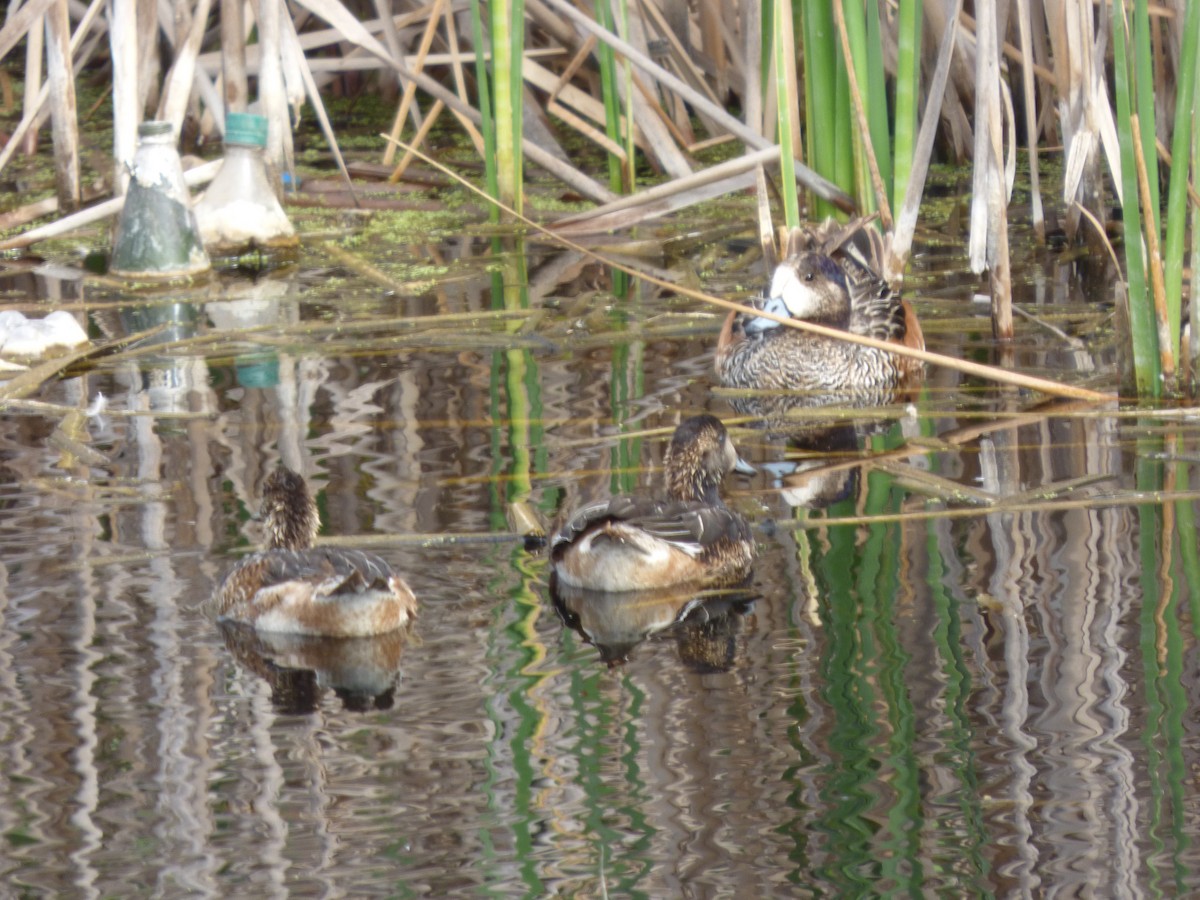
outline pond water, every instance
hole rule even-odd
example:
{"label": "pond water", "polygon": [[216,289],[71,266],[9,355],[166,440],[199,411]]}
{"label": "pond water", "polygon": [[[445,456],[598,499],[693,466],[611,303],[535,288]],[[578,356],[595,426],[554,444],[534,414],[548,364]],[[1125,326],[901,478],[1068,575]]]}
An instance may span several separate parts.
{"label": "pond water", "polygon": [[[300,270],[139,295],[52,268],[7,270],[5,306],[74,309],[97,340],[116,340],[166,323],[167,331],[59,377],[0,419],[0,876],[7,896],[982,896],[1180,896],[1200,889],[1198,658],[1200,583],[1193,470],[1200,454],[1197,416],[1058,403],[933,369],[916,404],[829,421],[824,444],[736,426],[735,441],[761,474],[728,480],[728,500],[754,521],[759,553],[748,593],[702,598],[667,596],[599,606],[549,595],[546,557],[510,533],[509,504],[524,503],[547,520],[589,499],[656,484],[666,436],[679,418],[706,409],[738,423],[710,374],[719,313],[640,284],[616,301],[605,268],[538,245],[494,257],[485,239],[457,235],[371,257],[378,271],[363,275],[315,244]],[[203,605],[225,570],[261,537],[254,515],[263,478],[280,460],[304,472],[319,495],[326,536],[373,549],[403,571],[422,604],[415,628],[389,637],[341,644],[270,639],[219,627]],[[1108,277],[1051,254],[1031,258],[1018,275],[1022,304],[1063,333],[1023,319],[1011,350],[993,348],[987,316],[954,251],[930,240],[910,282],[931,350],[1114,387]],[[762,281],[740,238],[683,243],[647,264],[731,297]],[[386,284],[420,259],[446,268],[424,287]],[[527,252],[529,297],[512,290]]]}

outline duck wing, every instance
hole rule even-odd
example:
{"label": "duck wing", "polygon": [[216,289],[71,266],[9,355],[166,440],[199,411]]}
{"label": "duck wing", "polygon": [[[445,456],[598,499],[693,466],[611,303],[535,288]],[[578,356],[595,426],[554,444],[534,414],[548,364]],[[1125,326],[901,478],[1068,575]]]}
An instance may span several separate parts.
{"label": "duck wing", "polygon": [[375,590],[388,591],[392,570],[383,560],[373,554],[360,551],[335,548],[313,548],[299,551],[275,550],[257,554],[254,561],[259,568],[257,574],[261,584],[279,584],[290,581],[306,582],[312,585],[317,596],[330,598]]}
{"label": "duck wing", "polygon": [[723,537],[743,538],[748,532],[748,527],[741,517],[723,505],[667,500],[658,500],[622,495],[582,507],[557,532],[551,542],[552,555],[560,553],[569,545],[594,529],[617,524],[642,532],[647,536],[673,544],[691,555],[696,555]]}

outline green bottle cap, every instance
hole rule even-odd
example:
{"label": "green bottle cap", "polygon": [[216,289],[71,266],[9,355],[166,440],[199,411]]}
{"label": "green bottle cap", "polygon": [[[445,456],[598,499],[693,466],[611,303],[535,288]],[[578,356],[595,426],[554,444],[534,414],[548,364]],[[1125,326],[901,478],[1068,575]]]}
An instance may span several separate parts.
{"label": "green bottle cap", "polygon": [[265,147],[267,138],[267,119],[260,115],[230,112],[226,114],[225,127],[225,143],[232,143],[256,146],[261,148]]}

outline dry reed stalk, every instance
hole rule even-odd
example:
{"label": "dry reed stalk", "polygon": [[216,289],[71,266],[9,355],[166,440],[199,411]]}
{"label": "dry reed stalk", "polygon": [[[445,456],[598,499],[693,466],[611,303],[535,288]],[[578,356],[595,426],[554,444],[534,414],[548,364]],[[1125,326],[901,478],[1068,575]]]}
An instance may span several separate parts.
{"label": "dry reed stalk", "polygon": [[245,24],[243,16],[244,0],[220,0],[221,72],[224,112],[245,112],[248,105],[248,81],[246,67],[246,47]]}
{"label": "dry reed stalk", "polygon": [[1027,148],[1029,156],[1030,195],[1031,201],[1031,217],[1036,240],[1039,245],[1044,245],[1046,239],[1044,215],[1042,207],[1038,153],[1039,148],[1037,124],[1036,93],[1034,79],[1035,73],[1033,59],[1032,32],[1030,19],[1029,0],[1016,0],[1021,48],[1022,80]]}
{"label": "dry reed stalk", "polygon": [[307,83],[301,70],[304,64],[303,54],[285,43],[283,22],[286,6],[278,0],[258,0],[257,13],[261,53],[258,83],[258,97],[262,112],[268,122],[267,142],[264,155],[269,164],[277,170],[291,170],[293,166],[293,147],[289,113],[289,93],[287,72],[293,73],[293,78],[301,83],[300,99],[307,95]]}
{"label": "dry reed stalk", "polygon": [[720,189],[709,196],[715,196],[745,187],[745,180],[734,178],[750,173],[754,168],[778,162],[779,152],[778,145],[721,163],[684,178],[674,180],[616,200],[588,211],[563,218],[554,224],[553,229],[558,234],[583,234],[607,231],[624,227],[686,206],[699,200],[686,201],[685,195],[700,188],[720,183]]}
{"label": "dry reed stalk", "polygon": [[[412,141],[413,145],[418,147],[423,144],[429,132],[445,108],[444,101],[435,98],[433,105],[426,114],[422,123]],[[388,182],[395,183],[401,179],[414,158],[411,153],[406,153],[388,177]]]}
{"label": "dry reed stalk", "polygon": [[[1068,204],[1066,228],[1069,237],[1074,238],[1079,224],[1077,208],[1071,205],[1075,200],[1102,221],[1106,211],[1101,199],[1104,195],[1096,152],[1102,146],[1113,172],[1120,172],[1118,142],[1112,108],[1104,89],[1103,53],[1097,53],[1097,39],[1090,0],[1066,0],[1047,9],[1047,27],[1057,79],[1059,122],[1062,132],[1066,163],[1064,175],[1064,198]],[[1121,178],[1115,178],[1112,184],[1120,199],[1122,190]]]}
{"label": "dry reed stalk", "polygon": [[[392,0],[373,0],[373,5],[382,27],[381,31],[385,45],[392,58],[399,59],[403,57],[403,46],[399,32],[392,14]],[[414,126],[419,128],[420,124],[414,110],[413,121]],[[384,95],[390,97],[391,84],[383,84],[388,92]]]}
{"label": "dry reed stalk", "polygon": [[991,507],[975,507],[882,514],[800,519],[777,523],[776,527],[796,530],[899,523],[904,524],[995,515],[999,513],[1010,515],[1029,512],[1047,514],[1078,510],[1087,510],[1146,505],[1160,506],[1170,502],[1193,502],[1200,499],[1200,490],[1178,491],[1126,491],[1070,500],[1011,503],[1005,500]]}
{"label": "dry reed stalk", "polygon": [[197,0],[194,12],[189,18],[187,3],[178,3],[174,8],[182,32],[177,36],[175,59],[167,76],[167,84],[157,112],[157,119],[171,122],[177,139],[191,97],[196,73],[196,60],[205,31],[211,6],[211,0]]}
{"label": "dry reed stalk", "polygon": [[67,0],[57,0],[46,13],[47,35],[48,39],[46,50],[55,164],[56,191],[60,208],[68,211],[77,208],[81,201],[78,122],[70,43],[70,27]]}
{"label": "dry reed stalk", "polygon": [[[27,113],[43,81],[44,45],[45,41],[43,24],[45,12],[31,24],[26,36],[26,57],[25,80],[27,93],[25,99]],[[36,154],[40,124],[36,123],[29,130],[22,142],[22,151],[25,156],[32,156]]]}
{"label": "dry reed stalk", "polygon": [[999,63],[997,11],[993,0],[979,0],[977,4],[976,53],[976,108],[973,186],[970,220],[969,252],[971,269],[977,273],[988,268],[991,282],[993,335],[999,340],[1010,341],[1013,335],[1011,304],[1011,279],[1007,224],[1007,204],[1008,186],[1005,175],[1001,113],[1001,94],[1005,89],[1000,77]]}
{"label": "dry reed stalk", "polygon": [[[426,57],[432,45],[445,5],[445,0],[434,0],[414,58],[410,64],[416,72],[424,72]],[[415,82],[409,80],[404,86],[402,97],[392,127],[392,135],[395,139],[400,136],[405,118],[409,115],[411,109],[418,133],[429,130],[424,125],[418,106],[414,102],[417,86]],[[390,143],[386,145],[383,161],[384,165],[391,165],[394,159],[395,145]],[[399,61],[403,57],[398,53],[394,53],[392,57]]]}
{"label": "dry reed stalk", "polygon": [[[883,274],[888,283],[894,285],[900,282],[911,250],[923,191],[937,133],[940,112],[957,40],[958,28],[947,28],[941,39],[935,69],[929,85],[923,117],[919,130],[905,196],[898,211],[895,226],[886,243]],[[963,0],[953,0],[951,22],[961,10]]]}
{"label": "dry reed stalk", "polygon": [[[606,203],[615,199],[616,195],[577,169],[557,158],[549,151],[527,139],[522,149],[529,160],[543,168],[586,197],[597,202]],[[401,63],[394,63],[392,67],[402,76],[416,81],[420,87],[432,96],[442,100],[451,111],[470,120],[474,125],[479,125],[483,118],[478,111],[434,79],[423,73],[415,73]],[[397,142],[400,146],[404,146],[403,142]]]}
{"label": "dry reed stalk", "polygon": [[9,6],[9,13],[2,28],[0,28],[0,58],[4,57],[20,40],[28,35],[35,40],[41,40],[35,36],[32,29],[36,25],[40,26],[43,15],[56,0],[27,0],[27,2],[14,11],[13,6]]}
{"label": "dry reed stalk", "polygon": [[762,30],[763,26],[761,2],[751,2],[743,5],[743,21],[742,26],[745,45],[745,88],[743,96],[744,117],[747,127],[763,134],[763,115],[761,67],[762,61]]}
{"label": "dry reed stalk", "polygon": [[137,147],[137,128],[142,108],[138,86],[138,63],[137,0],[111,0],[109,22],[110,49],[113,71],[113,117],[114,193],[123,197],[127,187],[129,178],[128,172]]}
{"label": "dry reed stalk", "polygon": [[[0,151],[0,171],[7,164],[13,154],[23,142],[23,137],[32,129],[36,128],[49,97],[49,84],[43,84],[36,92],[35,99],[12,132],[8,142]],[[71,51],[74,56],[104,5],[104,0],[92,0],[71,37]],[[80,53],[74,64],[76,70],[87,60],[101,39],[101,34],[95,34]]]}
{"label": "dry reed stalk", "polygon": [[[622,161],[623,166],[627,161],[624,147],[609,138],[605,132],[592,126],[583,117],[601,125],[605,123],[605,111],[602,103],[590,94],[570,83],[570,79],[590,54],[595,45],[594,38],[588,38],[561,75],[557,75],[528,57],[523,61],[522,74],[525,80],[547,93],[546,109],[585,137]],[[633,131],[633,143],[645,152],[651,145],[643,130],[635,124]]]}
{"label": "dry reed stalk", "polygon": [[[544,0],[547,4],[627,58],[639,68],[654,76],[662,83],[682,96],[698,110],[706,113],[720,126],[755,149],[765,149],[772,144],[760,134],[752,130],[721,107],[713,104],[703,95],[622,40],[603,29],[596,22],[574,8],[565,0]],[[845,211],[853,211],[853,200],[836,186],[797,160],[796,165],[797,178],[807,188]]]}
{"label": "dry reed stalk", "polygon": [[[282,14],[283,6],[279,3],[280,45],[284,53],[296,61],[310,102],[340,172],[347,185],[347,189],[353,194],[354,188],[322,100],[306,60],[298,45],[298,37],[294,23],[290,17]],[[340,3],[332,3],[325,0],[303,0],[304,4],[320,15],[331,15],[341,21],[342,14],[348,15]],[[387,53],[382,47],[360,28],[358,32],[358,40],[366,40],[381,53]],[[265,8],[277,0],[260,0]]]}
{"label": "dry reed stalk", "polygon": [[[448,61],[452,68],[455,88],[458,97],[465,105],[469,105],[467,85],[463,63],[471,61],[460,55],[457,27],[455,17],[452,13],[445,18],[446,39],[450,53],[441,55],[450,57]],[[478,155],[482,155],[485,150],[485,142],[482,135],[469,118],[459,113],[452,111],[472,142]],[[526,56],[536,55],[538,51],[526,50]]]}
{"label": "dry reed stalk", "polygon": [[[655,3],[650,0],[640,0],[639,7],[643,16],[649,19],[662,39],[667,41],[671,51],[671,56],[679,75],[693,87],[706,95],[715,103],[720,103],[719,98],[684,45],[678,33]],[[680,128],[690,127],[687,109],[681,98],[671,93],[670,98],[674,105],[675,124]],[[719,130],[707,116],[700,114],[700,118],[707,130],[711,133]],[[687,11],[685,5],[681,15],[686,35]],[[685,143],[690,152],[693,141]],[[748,103],[750,96],[748,92],[743,92]]]}
{"label": "dry reed stalk", "polygon": [[[137,59],[137,68],[138,110],[142,111],[156,104],[162,84],[161,71],[162,58],[159,53],[139,52]],[[137,47],[146,48],[155,46],[159,36],[159,15],[169,13],[169,8],[161,9],[155,4],[138,1],[136,11],[136,23]],[[168,31],[167,38],[172,36]],[[139,115],[138,122],[143,118]]]}
{"label": "dry reed stalk", "polygon": [[[686,177],[692,173],[691,165],[673,138],[667,125],[670,120],[658,102],[658,92],[663,89],[653,73],[631,73],[632,82],[638,89],[630,92],[622,91],[620,95],[628,120],[641,128],[647,139],[647,157],[659,168],[674,178]],[[625,41],[649,59],[649,50],[641,17],[626,1],[623,5],[629,14],[622,18],[614,7],[614,19],[625,26]]]}

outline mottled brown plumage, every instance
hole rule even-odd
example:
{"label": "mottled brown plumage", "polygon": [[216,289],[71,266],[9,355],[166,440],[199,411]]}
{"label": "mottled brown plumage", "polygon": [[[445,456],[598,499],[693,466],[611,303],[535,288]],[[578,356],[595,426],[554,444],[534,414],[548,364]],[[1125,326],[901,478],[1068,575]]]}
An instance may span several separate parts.
{"label": "mottled brown plumage", "polygon": [[[723,386],[793,392],[786,406],[836,404],[873,405],[894,402],[919,379],[924,366],[911,358],[789,328],[764,317],[731,312],[724,323],[715,357],[715,369]],[[923,350],[923,335],[911,307],[894,293],[876,272],[871,232],[860,227],[835,228],[831,224],[810,233],[796,233],[786,258],[776,267],[767,295],[754,303],[761,310]],[[763,401],[733,403],[742,412],[762,413]],[[859,244],[868,242],[867,252]]]}
{"label": "mottled brown plumage", "polygon": [[246,623],[264,631],[342,637],[381,634],[404,626],[416,613],[416,599],[402,578],[376,555],[354,550],[311,547],[319,528],[318,511],[301,475],[281,467],[269,475],[264,486],[262,509],[268,540],[268,548],[241,561],[225,578],[212,599],[217,613],[223,619]]}
{"label": "mottled brown plumage", "polygon": [[585,506],[573,514],[551,540],[551,555],[555,576],[568,586],[611,592],[655,589],[684,583],[721,584],[739,580],[748,571],[755,550],[748,522],[723,504],[718,491],[724,476],[732,470],[754,471],[739,458],[722,424],[714,416],[704,415],[685,420],[675,432],[665,457],[667,499],[623,495]]}

